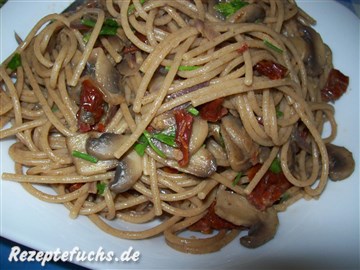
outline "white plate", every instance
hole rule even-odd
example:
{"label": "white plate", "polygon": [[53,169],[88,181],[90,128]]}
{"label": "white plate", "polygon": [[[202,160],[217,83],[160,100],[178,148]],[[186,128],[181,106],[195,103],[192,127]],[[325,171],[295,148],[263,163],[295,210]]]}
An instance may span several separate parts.
{"label": "white plate", "polygon": [[[301,201],[289,208],[287,212],[280,214],[280,225],[275,238],[264,246],[254,250],[247,249],[241,246],[237,240],[224,248],[220,252],[206,255],[190,255],[177,252],[168,247],[161,237],[140,241],[132,241],[122,240],[103,233],[84,216],[72,221],[68,216],[68,211],[61,205],[50,204],[39,201],[28,194],[16,183],[1,181],[1,235],[5,237],[37,249],[54,251],[58,248],[69,251],[77,246],[84,251],[96,251],[101,247],[106,251],[111,251],[119,255],[131,246],[141,253],[138,263],[130,262],[97,263],[91,262],[81,264],[91,268],[158,268],[171,269],[178,268],[191,269],[195,268],[218,269],[232,268],[243,269],[266,269],[271,268],[282,269],[359,269],[359,111],[359,20],[352,13],[336,2],[330,1],[301,1],[300,6],[318,20],[316,28],[334,52],[334,66],[350,77],[350,86],[347,93],[336,104],[336,117],[338,124],[338,137],[335,143],[345,146],[353,152],[356,162],[356,169],[352,177],[342,182],[330,182],[319,200]],[[60,12],[68,5],[69,1],[9,1],[1,10],[1,62],[7,57],[16,46],[14,38],[15,30],[22,38],[42,16],[52,12]],[[7,151],[10,140],[1,141],[1,172],[13,170],[13,162],[8,158]]]}

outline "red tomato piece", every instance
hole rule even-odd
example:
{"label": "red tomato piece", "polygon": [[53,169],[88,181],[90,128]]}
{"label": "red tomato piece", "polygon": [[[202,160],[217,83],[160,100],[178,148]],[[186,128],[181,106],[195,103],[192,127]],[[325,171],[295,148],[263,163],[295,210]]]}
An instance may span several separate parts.
{"label": "red tomato piece", "polygon": [[321,91],[321,97],[323,101],[327,102],[331,101],[332,102],[339,99],[346,91],[349,83],[349,77],[343,74],[343,73],[336,69],[332,69],[329,74],[325,86]]}
{"label": "red tomato piece", "polygon": [[[265,210],[266,208],[270,207],[277,201],[278,201],[284,192],[289,189],[292,185],[286,178],[282,172],[278,173],[274,173],[268,170],[254,189],[247,198],[257,209],[261,210]],[[248,170],[247,174],[250,180],[251,181],[262,165],[258,164]]]}
{"label": "red tomato piece", "polygon": [[217,99],[212,101],[201,105],[199,110],[201,118],[208,121],[213,122],[215,122],[219,120],[228,113],[228,110],[222,106],[224,100],[223,98],[219,98]]}
{"label": "red tomato piece", "polygon": [[195,231],[199,231],[205,234],[211,234],[213,230],[230,229],[236,229],[240,227],[224,219],[215,214],[215,209],[216,202],[213,202],[208,209],[208,210],[207,214],[198,221],[189,227],[189,230]]}
{"label": "red tomato piece", "polygon": [[182,159],[178,161],[178,164],[183,167],[187,165],[189,161],[189,144],[192,131],[193,117],[193,116],[186,112],[186,111],[182,109],[180,110],[176,110],[174,113],[175,118],[176,122],[176,128],[175,141],[177,144],[183,155]]}
{"label": "red tomato piece", "polygon": [[263,75],[267,77],[272,80],[275,80],[284,78],[287,73],[287,68],[281,65],[272,61],[266,60],[261,60],[261,61],[257,63],[254,67],[254,71],[255,70],[262,75]]}

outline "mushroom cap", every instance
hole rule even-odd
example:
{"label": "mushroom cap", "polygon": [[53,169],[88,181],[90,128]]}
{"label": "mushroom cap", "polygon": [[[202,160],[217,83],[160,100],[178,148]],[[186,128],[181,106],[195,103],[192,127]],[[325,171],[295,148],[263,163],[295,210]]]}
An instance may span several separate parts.
{"label": "mushroom cap", "polygon": [[115,175],[113,180],[109,184],[110,190],[116,193],[121,193],[126,191],[130,189],[136,182],[141,176],[143,171],[143,165],[142,159],[135,151],[131,151],[121,160],[116,169]]}
{"label": "mushroom cap", "polygon": [[112,133],[103,133],[98,137],[90,137],[86,140],[86,144],[85,145],[87,153],[101,160],[105,160],[114,159],[114,152],[125,142],[128,137],[127,135],[123,135]]}
{"label": "mushroom cap", "polygon": [[334,181],[342,180],[348,178],[353,172],[355,168],[355,162],[352,154],[349,150],[344,147],[339,146],[332,144],[326,144],[326,148],[328,153],[329,159],[329,178]]}
{"label": "mushroom cap", "polygon": [[277,230],[279,221],[278,220],[277,213],[273,208],[269,208],[265,211],[260,211],[250,204],[250,202],[242,195],[224,190],[219,190],[216,198],[215,213],[222,218],[236,225],[243,226],[249,228],[248,235],[241,238],[240,243],[244,246],[250,248],[255,248],[264,244],[273,238]]}

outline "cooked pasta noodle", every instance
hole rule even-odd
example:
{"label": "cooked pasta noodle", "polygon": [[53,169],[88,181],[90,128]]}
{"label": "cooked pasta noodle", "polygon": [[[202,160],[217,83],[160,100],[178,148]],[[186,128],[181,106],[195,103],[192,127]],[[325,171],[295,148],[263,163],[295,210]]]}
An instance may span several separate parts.
{"label": "cooked pasta noodle", "polygon": [[[221,1],[179,0],[173,1],[153,0],[89,1],[75,11],[62,14],[48,15],[38,22],[14,52],[0,67],[1,104],[0,109],[1,139],[16,136],[16,141],[8,151],[15,164],[15,173],[2,173],[3,180],[17,181],[32,195],[46,202],[61,203],[68,207],[71,219],[83,214],[106,233],[125,239],[143,239],[163,234],[168,245],[177,250],[197,254],[217,251],[234,239],[241,230],[251,229],[251,235],[240,238],[246,247],[257,247],[274,237],[278,221],[276,214],[302,198],[316,198],[324,191],[329,177],[335,181],[348,177],[354,169],[354,162],[348,150],[329,144],[336,136],[335,110],[328,101],[335,101],[346,89],[348,78],[332,66],[331,51],[311,25],[316,22],[291,0],[237,0]],[[142,231],[125,231],[111,226],[106,220],[133,223],[149,223],[151,227]],[[350,164],[348,169],[340,168],[341,177],[336,178],[330,149],[335,148]],[[218,232],[209,236],[187,237],[183,231]],[[322,138],[323,127],[328,121],[332,131],[327,138]],[[37,184],[47,185],[56,193],[48,193],[37,188]],[[334,75],[338,84],[330,84]],[[265,225],[265,233],[256,229]]]}

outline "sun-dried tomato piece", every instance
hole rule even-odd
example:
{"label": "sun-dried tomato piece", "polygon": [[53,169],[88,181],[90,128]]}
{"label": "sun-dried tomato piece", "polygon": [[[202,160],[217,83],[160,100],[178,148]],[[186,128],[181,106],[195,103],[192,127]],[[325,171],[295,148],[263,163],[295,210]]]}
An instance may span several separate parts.
{"label": "sun-dried tomato piece", "polygon": [[[256,208],[260,210],[264,210],[267,208],[272,206],[275,202],[279,200],[282,194],[292,186],[292,185],[286,178],[283,172],[275,173],[268,170],[254,189],[247,197],[250,203],[252,203]],[[259,164],[248,170],[247,174],[250,180],[251,181],[257,172],[262,166]]]}
{"label": "sun-dried tomato piece", "polygon": [[329,73],[327,80],[327,81],[324,87],[321,91],[321,97],[323,101],[328,102],[334,102],[334,101],[339,99],[346,91],[349,83],[349,77],[343,74],[343,73],[336,69],[332,69]]}
{"label": "sun-dried tomato piece", "polygon": [[201,118],[208,121],[213,122],[215,122],[219,120],[228,113],[228,110],[222,106],[224,100],[223,98],[219,98],[217,99],[212,101],[204,104],[200,106],[199,110]]}
{"label": "sun-dried tomato piece", "polygon": [[286,67],[282,66],[282,65],[269,60],[261,60],[254,66],[254,70],[255,70],[262,75],[267,76],[269,79],[274,80],[281,79],[285,77],[288,71]]}
{"label": "sun-dried tomato piece", "polygon": [[193,116],[188,113],[183,109],[179,110],[175,110],[174,114],[176,122],[176,128],[175,141],[183,155],[182,159],[178,161],[178,164],[183,167],[187,165],[189,161],[189,146],[192,129],[193,120],[194,120]]}
{"label": "sun-dried tomato piece", "polygon": [[215,208],[216,202],[213,202],[208,209],[208,210],[207,214],[198,221],[189,227],[189,230],[195,231],[199,231],[205,234],[211,234],[213,230],[230,229],[236,229],[240,227],[224,219],[215,214]]}

